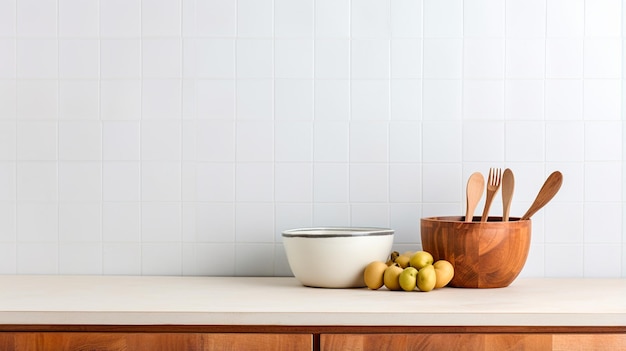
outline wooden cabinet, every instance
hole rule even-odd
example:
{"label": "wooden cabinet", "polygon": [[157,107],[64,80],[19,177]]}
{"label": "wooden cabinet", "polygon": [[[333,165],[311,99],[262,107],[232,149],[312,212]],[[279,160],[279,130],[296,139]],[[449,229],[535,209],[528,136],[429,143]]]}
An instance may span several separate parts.
{"label": "wooden cabinet", "polygon": [[626,334],[489,334],[453,334],[324,334],[320,336],[320,351],[336,350],[349,351],[379,351],[384,350],[403,351],[417,351],[426,350],[430,351],[447,350],[490,351],[523,350],[536,351],[561,350],[565,351],[582,350],[626,350]]}
{"label": "wooden cabinet", "polygon": [[180,325],[145,326],[45,325],[34,326],[0,326],[0,351],[7,351],[172,351],[183,350],[202,351],[206,350],[311,351],[370,351],[391,350],[395,351],[448,350],[492,351],[520,350],[541,351],[546,350],[626,350],[626,327],[498,327],[494,326],[460,327],[340,326],[253,326],[221,325],[188,326]]}
{"label": "wooden cabinet", "polygon": [[113,351],[159,351],[188,350],[198,351],[209,350],[239,350],[278,351],[309,350],[313,349],[311,334],[268,334],[212,333],[164,333],[72,332],[13,332],[9,333],[0,333],[0,350],[5,351]]}

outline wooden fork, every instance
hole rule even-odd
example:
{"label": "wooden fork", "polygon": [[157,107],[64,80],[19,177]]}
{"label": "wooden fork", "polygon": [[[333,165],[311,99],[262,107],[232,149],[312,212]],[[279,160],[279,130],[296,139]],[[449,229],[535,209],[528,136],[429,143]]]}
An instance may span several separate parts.
{"label": "wooden fork", "polygon": [[488,213],[493,199],[495,195],[500,187],[501,183],[501,168],[490,168],[488,178],[487,191],[485,205],[481,219],[481,222],[486,222],[488,218]]}

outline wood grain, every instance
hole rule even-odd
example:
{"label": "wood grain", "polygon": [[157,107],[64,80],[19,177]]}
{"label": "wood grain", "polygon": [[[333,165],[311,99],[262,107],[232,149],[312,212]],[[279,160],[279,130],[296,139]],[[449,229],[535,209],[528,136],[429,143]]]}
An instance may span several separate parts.
{"label": "wood grain", "polygon": [[287,351],[294,350],[312,350],[312,334],[296,334],[216,333],[105,333],[83,332],[14,332],[12,333],[0,333],[0,345],[3,351],[87,351],[95,350],[102,351],[155,351],[192,350],[196,351],[213,350]]}
{"label": "wood grain", "polygon": [[606,335],[596,334],[574,335],[530,334],[359,334],[322,334],[320,351],[338,350],[349,351],[377,351],[381,350],[406,351],[420,351],[457,350],[480,351],[504,351],[513,350],[526,351],[587,350],[626,350],[626,335]]}
{"label": "wood grain", "polygon": [[505,287],[511,284],[519,274],[524,266],[529,252],[531,239],[531,220],[521,221],[517,218],[510,218],[510,222],[502,222],[500,217],[492,217],[486,222],[464,222],[462,217],[433,217],[421,219],[421,238],[423,250],[430,252],[435,260],[444,259],[451,262],[454,267],[454,277],[448,286],[471,288],[496,288]]}

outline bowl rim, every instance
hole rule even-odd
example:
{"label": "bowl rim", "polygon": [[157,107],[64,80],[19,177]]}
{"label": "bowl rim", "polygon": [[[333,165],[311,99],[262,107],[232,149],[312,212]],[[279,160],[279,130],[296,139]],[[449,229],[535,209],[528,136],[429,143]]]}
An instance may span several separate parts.
{"label": "bowl rim", "polygon": [[282,237],[291,238],[297,237],[302,238],[326,238],[349,237],[381,236],[394,235],[394,230],[389,228],[375,227],[312,227],[310,228],[299,228],[286,230],[282,232]]}
{"label": "bowl rim", "polygon": [[465,216],[434,216],[430,217],[425,217],[421,218],[421,221],[437,222],[452,223],[462,223],[470,225],[505,225],[515,223],[530,223],[532,219],[521,219],[521,217],[509,217],[509,221],[502,221],[502,217],[496,216],[489,216],[487,222],[481,222],[479,216],[474,216],[473,221],[469,222],[464,221]]}

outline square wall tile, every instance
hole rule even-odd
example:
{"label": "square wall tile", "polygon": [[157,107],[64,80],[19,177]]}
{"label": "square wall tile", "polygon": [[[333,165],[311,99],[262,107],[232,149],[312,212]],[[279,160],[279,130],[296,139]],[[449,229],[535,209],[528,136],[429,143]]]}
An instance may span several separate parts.
{"label": "square wall tile", "polygon": [[314,144],[313,148],[314,158],[315,162],[347,162],[349,159],[349,122],[330,122],[323,121],[314,123]]}
{"label": "square wall tile", "polygon": [[299,0],[295,1],[289,0],[274,0],[274,28],[276,37],[288,37],[311,38],[314,33],[314,1],[310,0]]}
{"label": "square wall tile", "polygon": [[504,122],[478,121],[468,121],[463,124],[463,160],[477,162],[487,160],[491,162],[500,162],[504,161],[505,145],[505,138],[504,134],[505,126]]}
{"label": "square wall tile", "polygon": [[17,245],[14,243],[0,243],[0,270],[1,274],[17,274]]}
{"label": "square wall tile", "polygon": [[349,148],[350,162],[387,162],[389,153],[389,145],[388,124],[385,122],[350,122]]}
{"label": "square wall tile", "polygon": [[545,82],[545,116],[547,120],[553,120],[574,121],[583,119],[583,80],[565,80],[547,79]]}
{"label": "square wall tile", "polygon": [[172,243],[142,243],[141,248],[141,275],[182,275],[182,244],[178,242]]}
{"label": "square wall tile", "polygon": [[309,203],[277,203],[275,211],[275,242],[277,243],[282,242],[282,232],[286,230],[297,228],[310,227],[312,226],[312,205]]}
{"label": "square wall tile", "polygon": [[[559,109],[565,101],[561,101],[560,91],[554,87],[550,93],[556,94],[554,99],[559,101],[553,102],[552,110],[548,110],[549,106],[547,100],[549,85],[542,80],[534,79],[522,80],[505,80],[505,115],[507,120],[543,120],[544,114],[544,109],[547,118],[548,113],[563,115]],[[569,110],[574,110],[571,106]]]}
{"label": "square wall tile", "polygon": [[590,162],[585,164],[584,175],[585,175],[584,184],[585,201],[614,202],[621,201],[621,189],[623,185],[621,177],[621,168],[618,162]]}
{"label": "square wall tile", "polygon": [[134,121],[102,121],[102,158],[105,160],[140,160],[141,141],[140,143],[141,128],[140,122]]}
{"label": "square wall tile", "polygon": [[[141,2],[141,34],[144,36],[175,36],[180,35],[181,27],[181,0],[155,0],[157,1]],[[201,8],[197,5],[196,9],[199,13]]]}
{"label": "square wall tile", "polygon": [[[58,204],[48,202],[46,203],[19,203],[17,206],[16,222],[17,226],[17,243],[30,243],[34,244],[41,243],[55,243],[58,239]],[[20,248],[18,244],[18,264],[25,262],[19,261],[20,253]],[[38,260],[33,257],[34,262]]]}
{"label": "square wall tile", "polygon": [[23,78],[50,79],[58,77],[58,43],[56,39],[17,39],[17,61],[20,63],[17,66],[17,78]]}
{"label": "square wall tile", "polygon": [[382,2],[374,0],[363,0],[365,1],[350,2],[351,8],[350,23],[351,29],[350,33],[353,38],[385,38],[389,36],[390,28],[390,20],[389,16],[390,12],[390,2]]}
{"label": "square wall tile", "polygon": [[198,203],[195,209],[195,219],[194,224],[195,228],[195,241],[199,243],[209,242],[214,243],[231,243],[235,241],[235,207],[233,203]]}
{"label": "square wall tile", "polygon": [[274,244],[267,244],[255,243],[253,244],[237,244],[235,247],[235,276],[272,276],[274,271]]}
{"label": "square wall tile", "polygon": [[[58,83],[53,80],[17,80],[17,92],[16,97],[17,117],[26,120],[52,120],[58,118]],[[32,102],[37,100],[37,105]]]}
{"label": "square wall tile", "polygon": [[100,82],[95,79],[91,80],[63,80],[59,81],[59,95],[58,99],[59,113],[59,119],[66,120],[97,120],[99,116],[100,93],[99,88]]}
{"label": "square wall tile", "polygon": [[94,39],[61,39],[58,43],[58,72],[60,78],[87,79],[99,78],[99,42]]}
{"label": "square wall tile", "polygon": [[460,120],[462,107],[462,80],[438,80],[424,80],[422,89],[423,93],[423,117],[424,121],[446,120]]}
{"label": "square wall tile", "polygon": [[[235,36],[237,29],[237,2],[227,1],[228,2],[218,1],[205,1],[199,2],[193,1],[193,12],[195,19],[193,29],[195,30],[188,33],[191,35],[216,37]],[[188,5],[183,4],[183,9]]]}
{"label": "square wall tile", "polygon": [[102,268],[103,274],[110,275],[139,275],[142,273],[141,268],[141,245],[137,243],[128,244],[122,243],[104,243],[102,250]]}
{"label": "square wall tile", "polygon": [[180,162],[174,161],[143,161],[141,167],[141,193],[142,201],[146,202],[157,201],[180,201],[181,197],[181,166]]}
{"label": "square wall tile", "polygon": [[141,122],[141,159],[148,161],[176,161],[181,159],[181,125],[180,121],[173,121],[147,120]]}
{"label": "square wall tile", "polygon": [[141,99],[142,89],[140,79],[134,80],[100,80],[100,111],[101,119],[106,120],[139,120],[141,117]]}
{"label": "square wall tile", "polygon": [[501,120],[504,118],[505,92],[504,82],[501,80],[465,80],[463,86],[463,120]]}
{"label": "square wall tile", "polygon": [[488,78],[492,79],[496,78],[500,79],[504,77],[505,69],[504,65],[505,59],[505,40],[502,38],[465,38],[463,46],[463,77],[473,79],[483,79]]}
{"label": "square wall tile", "polygon": [[98,202],[102,200],[102,163],[94,161],[63,161],[58,163],[58,183],[59,201],[64,202]]}
{"label": "square wall tile", "polygon": [[155,119],[168,120],[181,118],[181,102],[182,88],[179,79],[144,79],[141,90],[141,113],[142,119]]}
{"label": "square wall tile", "polygon": [[462,77],[463,65],[463,40],[459,38],[425,38],[423,42],[423,74],[425,79],[459,79]]}
{"label": "square wall tile", "polygon": [[619,0],[604,0],[602,1],[595,1],[589,4],[585,3],[585,35],[589,37],[615,37],[620,36],[621,32],[620,22],[621,24],[621,5]]}
{"label": "square wall tile", "polygon": [[546,30],[546,0],[532,0],[523,2],[508,0],[506,3],[506,33],[507,37],[541,37],[545,36]]}
{"label": "square wall tile", "polygon": [[[236,52],[237,78],[274,78],[274,41],[269,39],[260,38],[258,39],[238,39],[236,43]],[[312,65],[311,58],[312,46],[307,52],[301,54],[303,55],[307,54],[306,61],[298,66],[290,67],[289,57],[280,57],[286,67],[280,67],[287,72],[289,68],[293,69],[295,74],[302,73],[308,75],[312,74],[306,70],[311,70],[308,64]],[[289,55],[289,48],[288,44],[281,48],[286,52],[281,54]],[[300,41],[292,40],[291,42],[306,43],[306,41]],[[305,72],[298,72],[298,69],[304,69]],[[281,50],[280,46],[275,50]]]}
{"label": "square wall tile", "polygon": [[623,60],[621,55],[622,49],[622,40],[618,37],[614,38],[589,38],[585,39],[584,48],[584,74],[585,78],[598,78],[613,79],[622,77],[622,66]]}
{"label": "square wall tile", "polygon": [[59,274],[59,248],[57,243],[49,243],[43,242],[41,243],[18,243],[17,248],[17,274]]}
{"label": "square wall tile", "polygon": [[574,78],[582,78],[583,72],[587,73],[583,66],[583,48],[585,45],[583,40],[579,38],[548,38],[546,41],[546,78],[559,78],[563,79]]}
{"label": "square wall tile", "polygon": [[141,54],[142,60],[142,77],[147,78],[177,78],[182,76],[181,63],[181,56],[182,46],[180,38],[159,38],[152,39],[144,38],[142,41],[142,50]]}
{"label": "square wall tile", "polygon": [[7,203],[15,203],[17,200],[17,183],[16,179],[17,175],[15,162],[0,162],[0,202]]}
{"label": "square wall tile", "polygon": [[17,160],[55,160],[57,157],[57,123],[52,121],[19,121],[17,124]]}
{"label": "square wall tile", "polygon": [[389,168],[389,179],[390,183],[389,188],[389,201],[397,203],[419,203],[422,199],[422,167],[418,164],[391,164]]}
{"label": "square wall tile", "polygon": [[276,79],[274,87],[275,96],[274,105],[275,110],[274,117],[277,120],[312,120],[314,107],[314,93],[313,80],[307,79]]}
{"label": "square wall tile", "polygon": [[390,74],[390,44],[389,40],[377,39],[357,39],[351,41],[351,54],[350,52],[351,61],[350,65],[351,69],[351,78],[356,79],[382,79],[389,78]]}
{"label": "square wall tile", "polygon": [[622,207],[620,203],[613,203],[605,202],[603,203],[589,203],[584,205],[583,222],[584,220],[584,243],[594,243],[611,244],[616,247],[621,242],[622,236],[622,222],[619,217],[622,211]]}
{"label": "square wall tile", "polygon": [[314,205],[313,220],[313,226],[345,226],[350,225],[350,205],[347,203],[319,203]]}
{"label": "square wall tile", "polygon": [[317,163],[314,165],[313,178],[313,200],[317,203],[347,203],[349,198],[349,168],[346,164],[324,163]]}
{"label": "square wall tile", "polygon": [[17,16],[17,33],[19,36],[40,37],[48,37],[56,35],[57,29],[57,1],[51,0],[41,1],[33,0],[17,1],[17,11],[15,12]]}
{"label": "square wall tile", "polygon": [[422,64],[423,49],[422,44],[422,39],[402,38],[398,38],[391,41],[391,77],[398,79],[415,79],[423,77]]}
{"label": "square wall tile", "polygon": [[204,121],[198,121],[195,129],[196,145],[196,157],[198,161],[235,161],[235,147],[236,143],[235,126],[234,122],[230,121],[216,120],[208,120]]}
{"label": "square wall tile", "polygon": [[518,39],[507,39],[506,44],[506,57],[505,61],[506,73],[506,78],[519,79],[543,79],[545,72],[545,39],[531,39],[522,38]]}
{"label": "square wall tile", "polygon": [[584,277],[605,278],[618,278],[622,276],[620,264],[622,259],[621,256],[621,248],[617,245],[586,245],[584,248]]}
{"label": "square wall tile", "polygon": [[423,100],[423,84],[421,80],[411,79],[403,80],[395,79],[391,81],[390,93],[391,97],[391,120],[395,120],[418,121],[422,120]]}
{"label": "square wall tile", "polygon": [[141,41],[138,39],[100,39],[100,75],[102,79],[113,78],[141,78]]}
{"label": "square wall tile", "polygon": [[420,162],[422,158],[422,124],[418,122],[406,121],[394,121],[389,124],[389,162]]}
{"label": "square wall tile", "polygon": [[507,122],[505,128],[506,141],[505,146],[505,158],[507,161],[528,162],[541,162],[545,160],[545,149],[543,144],[537,143],[528,143],[527,140],[543,140],[545,137],[545,125],[540,122]]}
{"label": "square wall tile", "polygon": [[101,37],[139,37],[141,34],[141,10],[141,0],[112,0],[99,2],[100,10],[100,33]]}
{"label": "square wall tile", "polygon": [[155,202],[151,203],[145,202],[141,206],[141,238],[142,242],[159,243],[169,242],[170,243],[179,243],[181,240],[181,213],[179,204],[171,202]]}
{"label": "square wall tile", "polygon": [[334,37],[332,38],[341,37],[346,38],[350,36],[350,6],[351,4],[349,0],[316,0],[314,3],[315,8],[314,17],[315,37],[319,38]]}
{"label": "square wall tile", "polygon": [[316,39],[314,43],[315,48],[314,69],[316,78],[329,79],[346,79],[350,77],[351,47],[351,41],[347,39]]}
{"label": "square wall tile", "polygon": [[313,149],[313,126],[311,122],[291,121],[277,121],[275,124],[275,136],[274,140],[275,158],[277,162],[305,162],[312,161]]}
{"label": "square wall tile", "polygon": [[102,238],[101,233],[102,224],[101,215],[101,203],[61,203],[59,206],[59,218],[58,222],[59,226],[59,241],[67,243],[70,242],[100,242]]}
{"label": "square wall tile", "polygon": [[463,191],[459,179],[461,179],[461,168],[459,164],[453,163],[433,163],[422,165],[422,183],[428,185],[423,187],[422,192],[422,201],[425,203],[435,203],[458,202]]}
{"label": "square wall tile", "polygon": [[[139,243],[141,240],[141,206],[139,202],[104,202],[102,205],[102,240],[105,244],[104,249],[106,252],[107,243]],[[105,251],[105,262],[107,256]]]}
{"label": "square wall tile", "polygon": [[18,202],[54,202],[58,200],[57,171],[57,164],[54,162],[18,162],[16,167],[17,191],[17,198]]}
{"label": "square wall tile", "polygon": [[430,0],[423,0],[424,37],[461,37],[463,34],[463,2],[460,0],[446,0],[442,1]]}
{"label": "square wall tile", "polygon": [[58,4],[58,35],[61,37],[96,37],[99,33],[99,2],[96,0],[80,1],[82,0],[60,0]]}
{"label": "square wall tile", "polygon": [[59,160],[80,160],[84,161],[91,160],[100,160],[102,157],[102,126],[100,121],[60,121],[58,125],[58,138]]}
{"label": "square wall tile", "polygon": [[[236,81],[237,88],[235,90],[236,118],[239,120],[255,119],[264,120],[271,120],[274,115],[274,82],[270,79],[242,79]],[[221,103],[216,106],[223,106]]]}
{"label": "square wall tile", "polygon": [[317,121],[347,121],[350,117],[350,81],[346,80],[338,80],[331,79],[327,80],[315,80],[314,112],[314,119]]}
{"label": "square wall tile", "polygon": [[235,198],[235,168],[233,163],[206,163],[197,163],[196,168],[194,186],[195,184],[195,200],[202,202],[234,202]]}
{"label": "square wall tile", "polygon": [[392,2],[390,10],[391,14],[391,32],[393,37],[410,38],[421,37],[423,33],[422,26],[423,28],[423,16],[422,1],[404,0]]}
{"label": "square wall tile", "polygon": [[313,40],[295,39],[276,39],[274,42],[274,49],[275,55],[274,59],[275,75],[276,78],[313,78],[313,69],[314,65],[313,60],[314,54],[314,49]]}
{"label": "square wall tile", "polygon": [[389,198],[389,175],[386,165],[378,163],[362,163],[364,164],[352,163],[349,169],[349,181],[350,201],[354,203],[368,203],[387,202]]}
{"label": "square wall tile", "polygon": [[141,187],[141,167],[139,161],[105,161],[102,165],[102,195],[104,201],[140,201]]}
{"label": "square wall tile", "polygon": [[[236,2],[237,8],[236,19],[229,16],[227,20],[219,17],[220,22],[213,22],[215,27],[212,31],[217,32],[221,31],[230,34],[231,21],[236,20],[237,24],[237,36],[242,37],[271,37],[273,34],[273,0],[239,0]],[[226,13],[232,16],[231,11],[230,4],[220,4],[220,1],[214,1],[215,5],[224,7],[214,14],[216,16],[221,14],[222,16]],[[212,25],[207,23],[207,27]]]}
{"label": "square wall tile", "polygon": [[274,160],[274,127],[271,123],[263,121],[241,121],[236,124],[236,153],[238,161],[266,162]]}
{"label": "square wall tile", "polygon": [[[249,162],[247,163],[238,163],[236,167],[235,185],[236,197],[237,202],[269,202],[274,201],[275,192],[274,175],[274,166],[271,162],[257,163]],[[239,218],[236,222],[239,223]]]}
{"label": "square wall tile", "polygon": [[589,144],[581,142],[585,139],[585,124],[581,121],[555,121],[546,123],[546,160],[553,162],[578,161],[583,161],[585,157],[585,152],[584,147]]}
{"label": "square wall tile", "polygon": [[241,202],[236,205],[236,210],[235,215],[237,219],[235,231],[235,239],[238,244],[245,243],[253,245],[264,243],[274,243],[274,237],[275,228],[274,217],[274,208],[273,204],[268,202],[248,203]]}
{"label": "square wall tile", "polygon": [[559,277],[580,278],[584,276],[584,260],[582,258],[584,253],[584,249],[582,245],[562,244],[546,244],[545,249],[545,277]]}
{"label": "square wall tile", "polygon": [[278,202],[311,202],[313,198],[313,168],[311,163],[276,163],[275,168],[275,200]]}
{"label": "square wall tile", "polygon": [[59,246],[59,274],[63,274],[78,275],[82,274],[87,275],[98,275],[102,273],[102,245],[99,243],[61,243]]}
{"label": "square wall tile", "polygon": [[620,120],[621,99],[620,94],[620,87],[621,81],[616,79],[595,79],[593,80],[585,80],[583,86],[583,115],[585,120],[611,120],[615,121]]}
{"label": "square wall tile", "polygon": [[621,145],[623,137],[621,127],[622,123],[619,121],[610,121],[606,122],[589,122],[585,123],[585,134],[584,138],[585,152],[585,161],[618,161],[622,159],[622,150]]}
{"label": "square wall tile", "polygon": [[390,99],[389,83],[384,80],[353,80],[351,84],[351,93],[350,97],[351,107],[351,120],[372,120],[385,121],[390,119],[389,111]]}
{"label": "square wall tile", "polygon": [[230,243],[226,244],[218,243],[205,243],[201,244],[183,244],[183,275],[232,276],[235,274],[235,245]]}
{"label": "square wall tile", "polygon": [[462,127],[460,123],[454,122],[424,122],[422,128],[422,159],[424,163],[457,162],[461,162],[462,158]]}
{"label": "square wall tile", "polygon": [[504,37],[505,31],[505,1],[493,0],[478,0],[469,2],[463,4],[463,35],[466,37]]}
{"label": "square wall tile", "polygon": [[549,37],[583,37],[585,29],[585,4],[584,0],[548,0],[546,3],[547,20],[546,18],[546,35]]}

